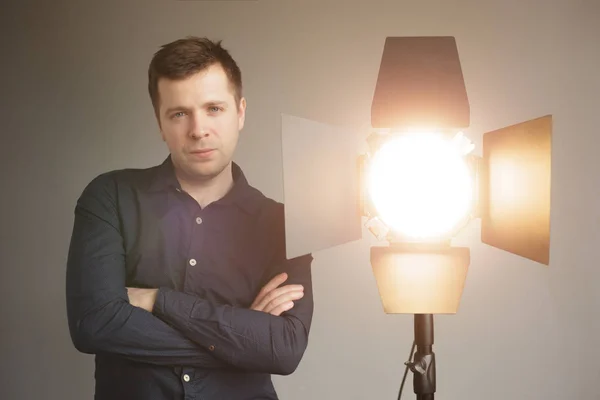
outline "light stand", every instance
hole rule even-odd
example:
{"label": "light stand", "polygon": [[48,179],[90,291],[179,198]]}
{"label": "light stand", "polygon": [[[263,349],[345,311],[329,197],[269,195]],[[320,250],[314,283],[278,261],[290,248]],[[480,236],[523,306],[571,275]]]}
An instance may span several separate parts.
{"label": "light stand", "polygon": [[414,330],[416,349],[414,361],[410,361],[405,363],[414,374],[413,379],[413,385],[417,400],[434,400],[434,396],[436,389],[436,379],[435,356],[433,351],[434,335],[434,322],[432,314],[414,314]]}

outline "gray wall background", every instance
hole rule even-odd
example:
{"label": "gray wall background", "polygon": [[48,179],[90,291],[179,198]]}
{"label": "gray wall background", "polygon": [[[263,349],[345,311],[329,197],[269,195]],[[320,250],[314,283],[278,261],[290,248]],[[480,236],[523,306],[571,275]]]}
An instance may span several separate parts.
{"label": "gray wall background", "polygon": [[[94,1],[4,1],[0,15],[1,71],[1,160],[2,223],[0,227],[1,358],[0,399],[91,399],[93,390],[93,357],[76,353],[68,337],[64,295],[65,260],[76,198],[91,177],[113,168],[150,166],[161,162],[167,153],[154,120],[146,89],[146,66],[159,45],[190,34],[222,39],[242,67],[248,104],[247,122],[236,157],[251,181],[267,195],[282,200],[279,114],[283,112],[328,123],[366,127],[384,39],[387,35],[454,35],[457,39],[471,105],[472,125],[466,132],[480,150],[482,132],[550,113],[554,114],[551,266],[546,268],[479,243],[479,224],[473,224],[456,239],[456,245],[471,245],[472,262],[458,315],[436,317],[436,352],[438,359],[438,399],[534,399],[555,400],[600,398],[600,325],[597,317],[600,306],[598,247],[600,240],[600,173],[598,125],[600,48],[600,3],[596,1],[375,1],[279,0],[198,2],[162,0]],[[369,262],[369,246],[376,243],[367,233],[363,241],[315,253],[314,278],[316,309],[310,346],[296,374],[274,379],[282,399],[395,399],[412,339],[412,316],[383,314]],[[413,398],[410,380],[405,398]]]}

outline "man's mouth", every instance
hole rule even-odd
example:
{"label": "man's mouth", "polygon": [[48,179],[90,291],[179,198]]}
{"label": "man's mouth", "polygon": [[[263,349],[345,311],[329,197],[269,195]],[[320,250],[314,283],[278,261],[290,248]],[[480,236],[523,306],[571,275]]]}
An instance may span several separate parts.
{"label": "man's mouth", "polygon": [[214,150],[215,149],[206,148],[208,149],[202,149],[194,150],[190,152],[193,156],[201,158],[205,158],[209,157],[213,154]]}

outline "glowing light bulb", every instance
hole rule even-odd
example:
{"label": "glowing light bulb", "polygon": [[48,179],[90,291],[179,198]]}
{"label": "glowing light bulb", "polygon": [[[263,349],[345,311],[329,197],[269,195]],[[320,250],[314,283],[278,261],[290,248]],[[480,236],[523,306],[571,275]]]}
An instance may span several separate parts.
{"label": "glowing light bulb", "polygon": [[371,160],[367,174],[368,192],[380,218],[393,231],[414,239],[433,238],[441,236],[453,230],[470,212],[473,202],[473,178],[464,157],[474,146],[460,133],[453,139],[448,139],[439,134],[418,132],[413,134],[408,133],[393,137],[379,148]]}

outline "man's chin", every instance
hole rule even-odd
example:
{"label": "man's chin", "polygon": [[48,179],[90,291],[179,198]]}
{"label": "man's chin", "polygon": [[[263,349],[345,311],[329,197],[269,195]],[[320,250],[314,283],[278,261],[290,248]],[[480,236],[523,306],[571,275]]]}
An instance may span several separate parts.
{"label": "man's chin", "polygon": [[218,166],[214,165],[205,165],[201,166],[194,166],[193,168],[189,168],[187,172],[190,178],[197,180],[205,181],[213,179],[220,175],[225,169],[225,167]]}

